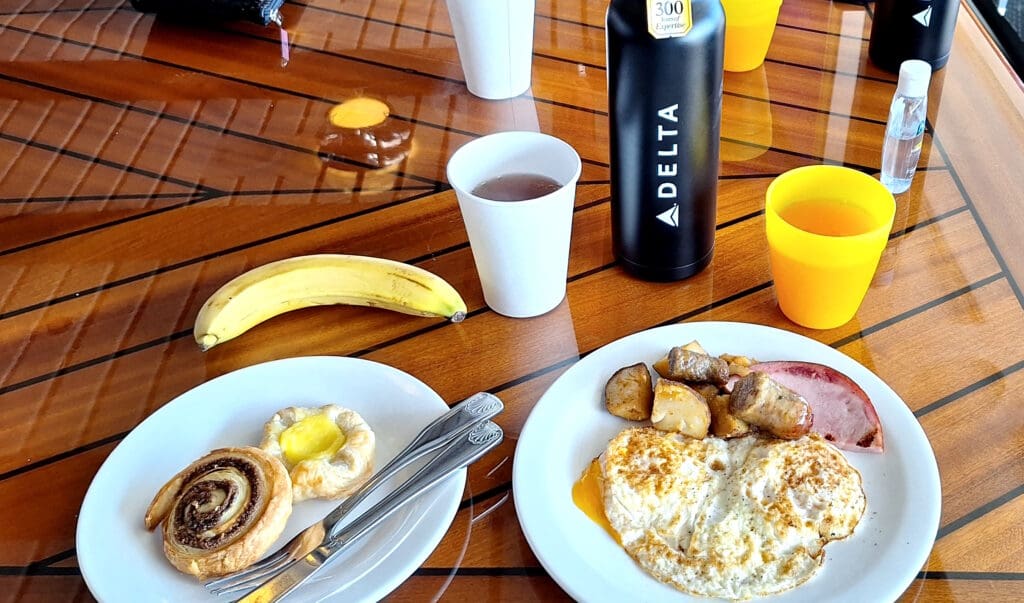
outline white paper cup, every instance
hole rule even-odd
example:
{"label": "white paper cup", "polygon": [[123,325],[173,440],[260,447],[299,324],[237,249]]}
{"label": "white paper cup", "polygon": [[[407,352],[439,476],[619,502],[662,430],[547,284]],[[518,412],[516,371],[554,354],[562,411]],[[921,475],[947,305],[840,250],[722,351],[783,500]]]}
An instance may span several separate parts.
{"label": "white paper cup", "polygon": [[469,91],[476,96],[487,99],[504,99],[520,95],[530,87],[533,45],[535,0],[447,0],[447,6],[461,63]]}
{"label": "white paper cup", "polygon": [[[565,296],[571,231],[576,186],[581,170],[581,161],[576,151],[564,141],[542,133],[517,131],[493,134],[476,139],[457,150],[448,162],[447,170],[448,179],[456,192],[486,302],[495,312],[512,317],[528,317],[541,315],[555,308]],[[482,183],[498,176],[523,173],[542,175],[553,179],[562,185],[558,190],[538,198],[521,201],[495,201],[475,196],[472,191]]]}

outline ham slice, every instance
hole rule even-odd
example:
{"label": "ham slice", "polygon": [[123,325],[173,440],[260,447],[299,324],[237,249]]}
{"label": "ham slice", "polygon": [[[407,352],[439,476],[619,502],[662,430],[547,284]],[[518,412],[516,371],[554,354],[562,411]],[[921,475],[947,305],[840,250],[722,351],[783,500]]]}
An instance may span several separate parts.
{"label": "ham slice", "polygon": [[812,431],[820,434],[839,448],[845,450],[881,453],[884,449],[883,433],[878,416],[867,394],[846,375],[830,367],[815,363],[792,361],[772,361],[751,365],[750,370],[764,372],[777,382],[804,397],[811,407],[813,415]]}

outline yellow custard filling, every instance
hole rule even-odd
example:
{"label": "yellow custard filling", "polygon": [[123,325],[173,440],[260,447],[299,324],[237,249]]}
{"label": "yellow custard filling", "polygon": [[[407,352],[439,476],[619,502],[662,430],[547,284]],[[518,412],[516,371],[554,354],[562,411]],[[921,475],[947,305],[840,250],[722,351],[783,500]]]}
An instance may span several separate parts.
{"label": "yellow custard filling", "polygon": [[328,417],[321,414],[317,414],[298,421],[287,428],[280,434],[280,443],[284,457],[290,464],[294,465],[305,460],[327,458],[331,458],[345,445],[346,437],[337,424]]}

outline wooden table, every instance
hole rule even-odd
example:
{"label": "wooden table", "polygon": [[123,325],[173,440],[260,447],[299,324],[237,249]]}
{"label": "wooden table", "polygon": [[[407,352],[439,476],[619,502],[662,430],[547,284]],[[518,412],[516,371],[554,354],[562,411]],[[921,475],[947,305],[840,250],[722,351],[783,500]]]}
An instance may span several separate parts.
{"label": "wooden table", "polygon": [[[538,0],[532,90],[500,103],[479,100],[466,91],[444,2],[291,0],[282,10],[293,42],[290,65],[281,67],[276,29],[239,24],[220,29],[189,28],[136,12],[124,0],[0,1],[0,542],[0,601],[90,600],[75,557],[75,525],[84,494],[103,460],[136,425],[176,396],[216,376],[264,361],[318,353],[379,361],[415,375],[451,403],[479,390],[492,391],[508,404],[500,422],[508,436],[501,449],[473,467],[463,503],[447,536],[420,569],[390,596],[395,600],[556,600],[568,598],[534,558],[517,521],[511,494],[511,458],[526,416],[546,388],[580,358],[617,338],[662,324],[728,319],[771,325],[825,342],[869,367],[897,391],[923,425],[936,454],[942,481],[942,518],[932,554],[903,601],[1019,601],[1024,575],[1024,412],[1020,403],[1024,363],[1024,202],[1024,93],[969,10],[961,10],[951,60],[934,78],[922,161],[911,191],[898,197],[897,223],[876,280],[855,320],[832,331],[806,331],[783,318],[774,301],[763,232],[763,194],[772,177],[792,167],[827,162],[876,173],[893,78],[867,61],[871,7],[820,0],[786,0],[767,61],[757,72],[726,74],[716,259],[708,269],[685,282],[658,285],[633,279],[617,266],[611,253],[602,1]],[[455,198],[445,179],[445,162],[458,147],[482,134],[514,128],[538,129],[570,141],[585,161],[576,204],[567,300],[551,314],[528,320],[506,319],[485,307]],[[351,306],[303,311],[277,318],[205,354],[191,340],[192,322],[207,295],[245,269],[277,259],[316,252],[367,254],[411,262],[440,274],[460,290],[471,312],[461,325]],[[412,141],[373,170],[373,159],[325,162],[321,152],[330,106],[363,94],[388,103],[393,126]]]}

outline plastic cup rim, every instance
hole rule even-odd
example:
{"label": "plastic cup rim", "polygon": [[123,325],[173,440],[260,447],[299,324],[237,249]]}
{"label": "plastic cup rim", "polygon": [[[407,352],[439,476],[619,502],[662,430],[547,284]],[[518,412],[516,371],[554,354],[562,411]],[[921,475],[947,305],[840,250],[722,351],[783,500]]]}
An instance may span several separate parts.
{"label": "plastic cup rim", "polygon": [[[895,215],[895,200],[889,191],[876,179],[862,172],[843,166],[813,165],[791,169],[776,177],[770,184],[765,194],[766,198],[765,208],[766,216],[770,215],[778,220],[785,227],[808,237],[819,240],[856,242],[876,239],[880,234],[889,232]],[[809,170],[821,171],[825,169],[848,174],[852,177],[868,180],[885,190],[887,197],[891,202],[891,209],[888,220],[880,223],[875,227],[865,232],[849,235],[829,235],[817,233],[799,228],[786,220],[779,214],[777,204],[769,201],[772,197],[772,191],[780,180],[798,176],[800,172]]]}

